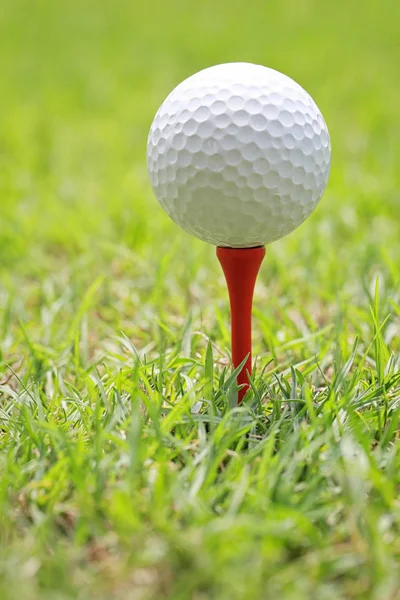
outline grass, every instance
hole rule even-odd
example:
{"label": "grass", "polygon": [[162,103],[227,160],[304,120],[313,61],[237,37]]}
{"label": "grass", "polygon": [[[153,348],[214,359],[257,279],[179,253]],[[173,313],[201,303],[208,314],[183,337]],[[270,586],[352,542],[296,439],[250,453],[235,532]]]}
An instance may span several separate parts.
{"label": "grass", "polygon": [[[261,600],[399,599],[400,451],[398,439],[400,404],[399,135],[399,8],[395,2],[290,0],[285,3],[206,1],[191,5],[178,0],[137,5],[121,0],[53,2],[4,0],[0,10],[0,192],[0,597],[4,600],[148,600]],[[152,196],[146,174],[145,151],[147,131],[159,103],[178,81],[204,66],[235,59],[264,63],[290,74],[312,93],[326,118],[332,136],[333,160],[329,189],[316,213],[294,234],[268,248],[256,292],[254,312],[255,386],[240,409],[228,405],[234,376],[230,368],[228,303],[223,278],[212,248],[185,235],[163,213]]]}

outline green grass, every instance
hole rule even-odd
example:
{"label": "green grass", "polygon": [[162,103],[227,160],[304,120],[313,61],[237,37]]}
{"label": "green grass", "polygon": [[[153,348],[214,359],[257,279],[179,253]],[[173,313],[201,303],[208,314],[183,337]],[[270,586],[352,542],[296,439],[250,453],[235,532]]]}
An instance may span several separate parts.
{"label": "green grass", "polygon": [[[330,3],[319,0],[169,2],[4,0],[0,9],[0,519],[0,599],[5,600],[270,600],[348,599],[393,600],[400,599],[400,449],[398,439],[400,412],[400,152],[399,5],[393,0],[340,0]],[[234,59],[265,63],[294,77],[314,96],[331,130],[333,158],[329,187],[316,213],[295,233],[268,248],[256,291],[254,311],[255,389],[239,409],[230,410],[229,314],[224,280],[212,248],[189,237],[166,218],[152,195],[145,170],[146,135],[157,106],[180,80],[205,66]]]}

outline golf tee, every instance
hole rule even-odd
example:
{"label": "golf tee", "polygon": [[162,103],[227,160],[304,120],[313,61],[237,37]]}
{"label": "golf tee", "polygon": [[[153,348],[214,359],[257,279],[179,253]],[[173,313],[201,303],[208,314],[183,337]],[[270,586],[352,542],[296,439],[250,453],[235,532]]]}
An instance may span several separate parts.
{"label": "golf tee", "polygon": [[238,383],[241,387],[238,396],[238,403],[240,403],[249,387],[249,376],[252,372],[252,306],[254,289],[258,273],[265,254],[265,246],[261,246],[253,248],[235,248],[217,247],[217,255],[223,270],[227,284],[230,302],[231,320],[231,330],[232,360],[234,368],[238,367],[247,356],[246,361],[238,376]]}

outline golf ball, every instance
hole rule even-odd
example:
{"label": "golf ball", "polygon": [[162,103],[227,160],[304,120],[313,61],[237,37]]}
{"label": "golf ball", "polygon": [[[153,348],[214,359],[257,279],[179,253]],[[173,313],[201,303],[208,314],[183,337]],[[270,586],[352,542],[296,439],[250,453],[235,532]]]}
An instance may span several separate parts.
{"label": "golf ball", "polygon": [[326,187],[330,168],[330,138],[323,116],[310,95],[297,83],[285,75],[264,66],[246,63],[230,63],[210,67],[186,79],[173,90],[160,107],[151,126],[148,140],[147,157],[149,176],[156,197],[171,218],[183,229],[206,242],[225,247],[253,247],[272,242],[290,233],[306,219],[317,205]]}

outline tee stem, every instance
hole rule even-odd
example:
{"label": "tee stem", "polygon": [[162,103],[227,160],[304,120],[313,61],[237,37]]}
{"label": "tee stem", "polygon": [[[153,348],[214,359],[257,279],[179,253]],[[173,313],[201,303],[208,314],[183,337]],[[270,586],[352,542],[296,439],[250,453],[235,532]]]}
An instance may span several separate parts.
{"label": "tee stem", "polygon": [[248,357],[238,376],[238,383],[240,387],[238,395],[238,403],[241,402],[249,387],[249,376],[252,372],[252,362],[251,321],[253,294],[258,273],[265,254],[265,246],[251,248],[235,248],[217,247],[217,256],[222,267],[227,284],[230,302],[231,320],[232,361],[235,369]]}

